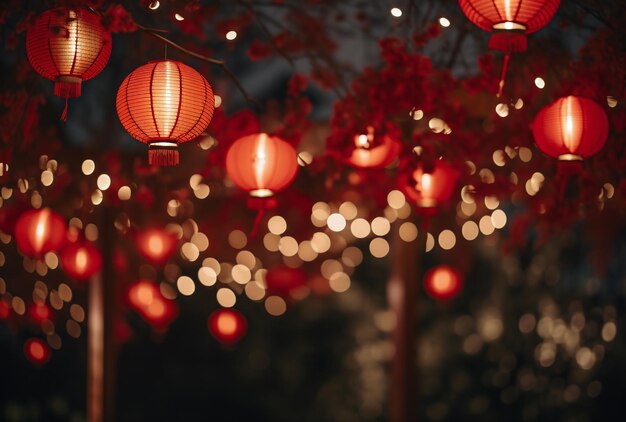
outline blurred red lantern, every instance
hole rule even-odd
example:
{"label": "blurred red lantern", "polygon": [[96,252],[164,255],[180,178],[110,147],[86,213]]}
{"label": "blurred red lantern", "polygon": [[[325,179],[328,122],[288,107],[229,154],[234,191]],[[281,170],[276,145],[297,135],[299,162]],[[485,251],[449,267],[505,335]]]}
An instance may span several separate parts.
{"label": "blurred red lantern", "polygon": [[399,155],[401,151],[401,144],[395,140],[388,136],[382,136],[382,140],[378,142],[375,136],[373,127],[369,126],[367,129],[367,134],[354,135],[354,148],[347,160],[350,165],[360,168],[369,169],[377,169],[384,168],[393,162]]}
{"label": "blurred red lantern", "polygon": [[27,359],[34,364],[38,365],[42,365],[48,362],[51,356],[51,352],[49,346],[44,342],[40,339],[36,338],[31,338],[25,342],[24,347],[24,353]]}
{"label": "blurred red lantern", "polygon": [[175,302],[163,296],[157,284],[147,280],[142,280],[133,284],[128,291],[129,302],[139,313],[145,320],[155,327],[161,329],[167,327],[176,317],[178,310]]}
{"label": "blurred red lantern", "polygon": [[425,212],[433,211],[442,204],[450,200],[455,191],[459,174],[457,170],[445,161],[441,160],[437,160],[427,164],[419,162],[416,167],[408,168],[408,175],[406,174],[400,178],[400,186],[406,195],[421,209]]}
{"label": "blurred red lantern", "polygon": [[0,300],[0,318],[1,320],[5,320],[9,317],[10,311],[11,308],[9,304],[3,300]]}
{"label": "blurred red lantern", "polygon": [[178,238],[175,234],[164,229],[156,228],[150,228],[139,232],[136,237],[136,242],[138,250],[143,257],[155,265],[162,266],[174,255],[178,242]]}
{"label": "blurred red lantern", "polygon": [[463,281],[461,276],[457,270],[448,266],[443,265],[432,268],[425,275],[424,283],[425,289],[428,294],[434,298],[440,300],[446,300],[451,299],[457,295],[461,290]]}
{"label": "blurred red lantern", "polygon": [[102,256],[98,248],[92,242],[84,241],[76,241],[65,246],[60,255],[61,264],[63,269],[67,275],[76,280],[81,281],[87,280],[101,270],[102,266]]}
{"label": "blurred red lantern", "polygon": [[32,321],[40,325],[44,320],[52,320],[52,312],[46,304],[42,303],[33,303],[29,308],[29,315]]}
{"label": "blurred red lantern", "polygon": [[604,145],[608,135],[609,123],[605,112],[597,103],[589,99],[573,96],[567,96],[559,99],[541,110],[536,117],[532,126],[533,133],[536,144],[544,153],[561,161],[578,161],[596,154]]}
{"label": "blurred red lantern", "polygon": [[232,344],[238,342],[245,334],[247,330],[247,323],[245,317],[237,311],[233,309],[220,309],[210,314],[208,321],[208,328],[211,334],[219,341],[226,344]]}
{"label": "blurred red lantern", "polygon": [[59,215],[48,208],[25,211],[18,219],[15,228],[15,236],[18,247],[23,254],[35,258],[42,258],[46,253],[59,250],[65,242],[66,230],[66,225],[64,219]]}
{"label": "blurred red lantern", "polygon": [[273,137],[263,133],[259,133],[243,137],[234,142],[229,149],[226,158],[226,169],[230,178],[238,187],[248,192],[251,196],[261,198],[270,197],[290,184],[296,176],[298,168],[296,151],[291,145],[277,137]]}
{"label": "blurred red lantern", "polygon": [[307,284],[307,275],[301,268],[293,268],[285,266],[278,266],[268,269],[265,277],[266,287],[267,291],[272,294],[276,294],[284,297],[294,290],[304,286]]}
{"label": "blurred red lantern", "polygon": [[117,112],[122,125],[130,135],[149,146],[149,164],[163,166],[175,165],[179,163],[178,145],[196,138],[208,127],[214,113],[214,96],[211,86],[199,72],[183,63],[172,60],[156,60],[144,65],[136,69],[124,79],[118,91],[116,101]]}
{"label": "blurred red lantern", "polygon": [[[44,77],[54,81],[54,94],[67,99],[80,96],[82,81],[93,78],[103,70],[110,56],[112,45],[110,32],[103,26],[100,17],[88,9],[84,8],[56,8],[45,12],[38,16],[33,25],[27,32],[26,43],[28,59],[35,70]],[[66,110],[61,118],[65,120]]]}
{"label": "blurred red lantern", "polygon": [[547,25],[554,15],[561,0],[459,0],[459,4],[467,18],[480,28],[493,33],[488,46],[495,50],[507,52],[517,52],[526,50],[527,43],[525,34],[529,34],[537,31]]}

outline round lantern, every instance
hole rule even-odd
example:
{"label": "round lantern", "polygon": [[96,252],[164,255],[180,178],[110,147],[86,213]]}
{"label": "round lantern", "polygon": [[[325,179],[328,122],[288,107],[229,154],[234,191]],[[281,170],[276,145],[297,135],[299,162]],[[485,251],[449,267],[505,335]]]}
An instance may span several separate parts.
{"label": "round lantern", "polygon": [[243,137],[234,142],[228,151],[226,158],[226,170],[232,181],[240,188],[248,192],[253,197],[263,198],[270,197],[290,184],[296,176],[298,168],[296,151],[291,145],[277,137],[273,137],[263,133],[259,133]]}
{"label": "round lantern", "polygon": [[65,242],[66,234],[66,225],[64,219],[59,215],[48,208],[25,211],[18,219],[15,228],[15,236],[17,245],[19,249],[24,255],[36,258],[42,258],[46,253],[59,250]]}
{"label": "round lantern", "polygon": [[307,275],[301,268],[293,268],[285,266],[279,266],[268,269],[265,278],[266,287],[268,292],[272,294],[276,294],[282,296],[288,295],[292,291],[304,286],[307,284]]}
{"label": "round lantern", "polygon": [[102,256],[98,248],[92,242],[82,241],[79,241],[68,244],[62,251],[60,257],[62,267],[66,274],[75,280],[82,281],[89,279],[101,269],[102,265]]}
{"label": "round lantern", "polygon": [[607,116],[601,106],[589,99],[573,96],[567,96],[559,99],[541,110],[536,117],[532,126],[533,135],[537,145],[544,153],[561,161],[578,161],[596,154],[603,146],[607,138],[609,125]]}
{"label": "round lantern", "polygon": [[[82,81],[90,79],[99,74],[105,66],[110,56],[112,45],[110,32],[103,26],[100,17],[86,8],[57,8],[45,12],[38,16],[33,25],[27,32],[26,43],[28,59],[35,70],[44,77],[54,81],[54,94],[67,99],[80,96]],[[63,118],[67,115],[65,109]]]}
{"label": "round lantern", "polygon": [[174,255],[178,243],[178,239],[175,234],[166,230],[157,228],[151,228],[139,232],[136,237],[136,242],[138,250],[143,257],[155,265],[162,266]]}
{"label": "round lantern", "polygon": [[354,135],[354,148],[346,161],[351,165],[359,168],[370,169],[378,169],[386,167],[394,161],[399,155],[401,151],[401,144],[388,136],[383,136],[381,141],[377,143],[374,134],[374,127],[368,127],[367,134]]}
{"label": "round lantern", "polygon": [[34,364],[38,365],[42,365],[48,362],[51,356],[51,352],[49,346],[44,342],[40,339],[36,338],[31,338],[25,342],[24,347],[24,353],[27,359]]}
{"label": "round lantern", "polygon": [[459,0],[459,4],[467,18],[480,28],[493,33],[488,46],[495,50],[507,52],[517,52],[526,50],[527,43],[525,35],[535,32],[547,25],[554,15],[561,0]]}
{"label": "round lantern", "polygon": [[135,308],[144,319],[156,328],[165,328],[174,320],[177,314],[177,307],[174,301],[168,299],[163,296],[157,284],[147,280],[141,280],[132,285],[128,292],[129,303]]}
{"label": "round lantern", "polygon": [[40,325],[43,321],[52,319],[52,312],[50,308],[44,303],[34,303],[29,306],[29,315],[32,321]]}
{"label": "round lantern", "polygon": [[458,271],[451,267],[442,265],[433,268],[426,273],[424,281],[425,290],[432,297],[439,300],[447,300],[456,296],[460,291],[462,287],[462,278]]}
{"label": "round lantern", "polygon": [[179,163],[178,145],[196,138],[208,127],[214,113],[214,96],[211,86],[199,72],[181,62],[170,60],[156,60],[137,68],[124,79],[118,91],[116,101],[117,112],[122,125],[130,135],[149,146],[149,165],[175,165]]}
{"label": "round lantern", "polygon": [[247,330],[247,323],[245,317],[237,311],[233,309],[220,309],[210,314],[208,321],[208,327],[211,334],[219,341],[226,344],[233,344],[240,340],[244,335]]}
{"label": "round lantern", "polygon": [[413,169],[409,169],[408,174],[400,178],[400,186],[406,195],[422,210],[434,210],[437,206],[450,200],[454,193],[456,188],[458,176],[458,171],[445,161],[441,160],[437,160],[427,164],[420,162]]}

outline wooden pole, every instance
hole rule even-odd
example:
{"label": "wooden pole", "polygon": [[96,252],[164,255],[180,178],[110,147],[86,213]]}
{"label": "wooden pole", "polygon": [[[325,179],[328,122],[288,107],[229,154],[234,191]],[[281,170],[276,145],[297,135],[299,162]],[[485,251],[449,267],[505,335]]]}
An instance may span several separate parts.
{"label": "wooden pole", "polygon": [[[425,249],[426,231],[419,229],[417,239],[411,242],[404,242],[399,235],[400,222],[396,222],[392,247],[392,266],[391,275],[387,284],[387,293],[389,306],[396,319],[396,325],[392,335],[392,340],[394,352],[391,363],[391,367],[389,391],[389,421],[394,422],[415,422],[417,417],[417,374],[416,365],[417,315],[416,311],[417,305],[421,259]],[[410,218],[417,228],[417,220],[414,216]]]}

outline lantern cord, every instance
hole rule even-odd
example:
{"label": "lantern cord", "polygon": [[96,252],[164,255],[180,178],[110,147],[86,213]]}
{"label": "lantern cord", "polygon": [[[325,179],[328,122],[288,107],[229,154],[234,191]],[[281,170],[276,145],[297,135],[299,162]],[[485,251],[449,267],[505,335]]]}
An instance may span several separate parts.
{"label": "lantern cord", "polygon": [[505,80],[508,69],[509,62],[510,58],[510,53],[507,53],[504,57],[503,63],[499,85],[498,91],[497,98],[500,98],[502,96],[505,84]]}
{"label": "lantern cord", "polygon": [[65,105],[65,106],[61,115],[60,118],[61,121],[65,122],[67,121],[68,107],[68,98],[66,98]]}
{"label": "lantern cord", "polygon": [[249,235],[249,240],[251,241],[255,238],[258,233],[260,226],[260,224],[264,215],[264,209],[260,208],[258,211],[252,227],[251,231]]}

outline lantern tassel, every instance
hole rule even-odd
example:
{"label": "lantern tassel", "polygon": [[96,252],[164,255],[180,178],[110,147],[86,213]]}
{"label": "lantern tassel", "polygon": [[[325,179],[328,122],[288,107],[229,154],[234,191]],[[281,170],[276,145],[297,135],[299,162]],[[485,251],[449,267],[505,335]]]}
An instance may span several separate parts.
{"label": "lantern tassel", "polygon": [[66,99],[64,108],[60,117],[60,120],[64,122],[64,124],[67,120],[68,108],[68,104],[69,100],[67,97]]}
{"label": "lantern tassel", "polygon": [[497,98],[499,98],[502,96],[505,84],[506,74],[507,76],[508,67],[510,59],[510,53],[506,53],[504,57],[501,75],[498,87],[498,91]]}
{"label": "lantern tassel", "polygon": [[263,218],[265,212],[264,208],[260,208],[258,211],[252,227],[251,231],[249,235],[249,240],[253,240],[256,236],[258,233],[260,226],[260,224]]}

